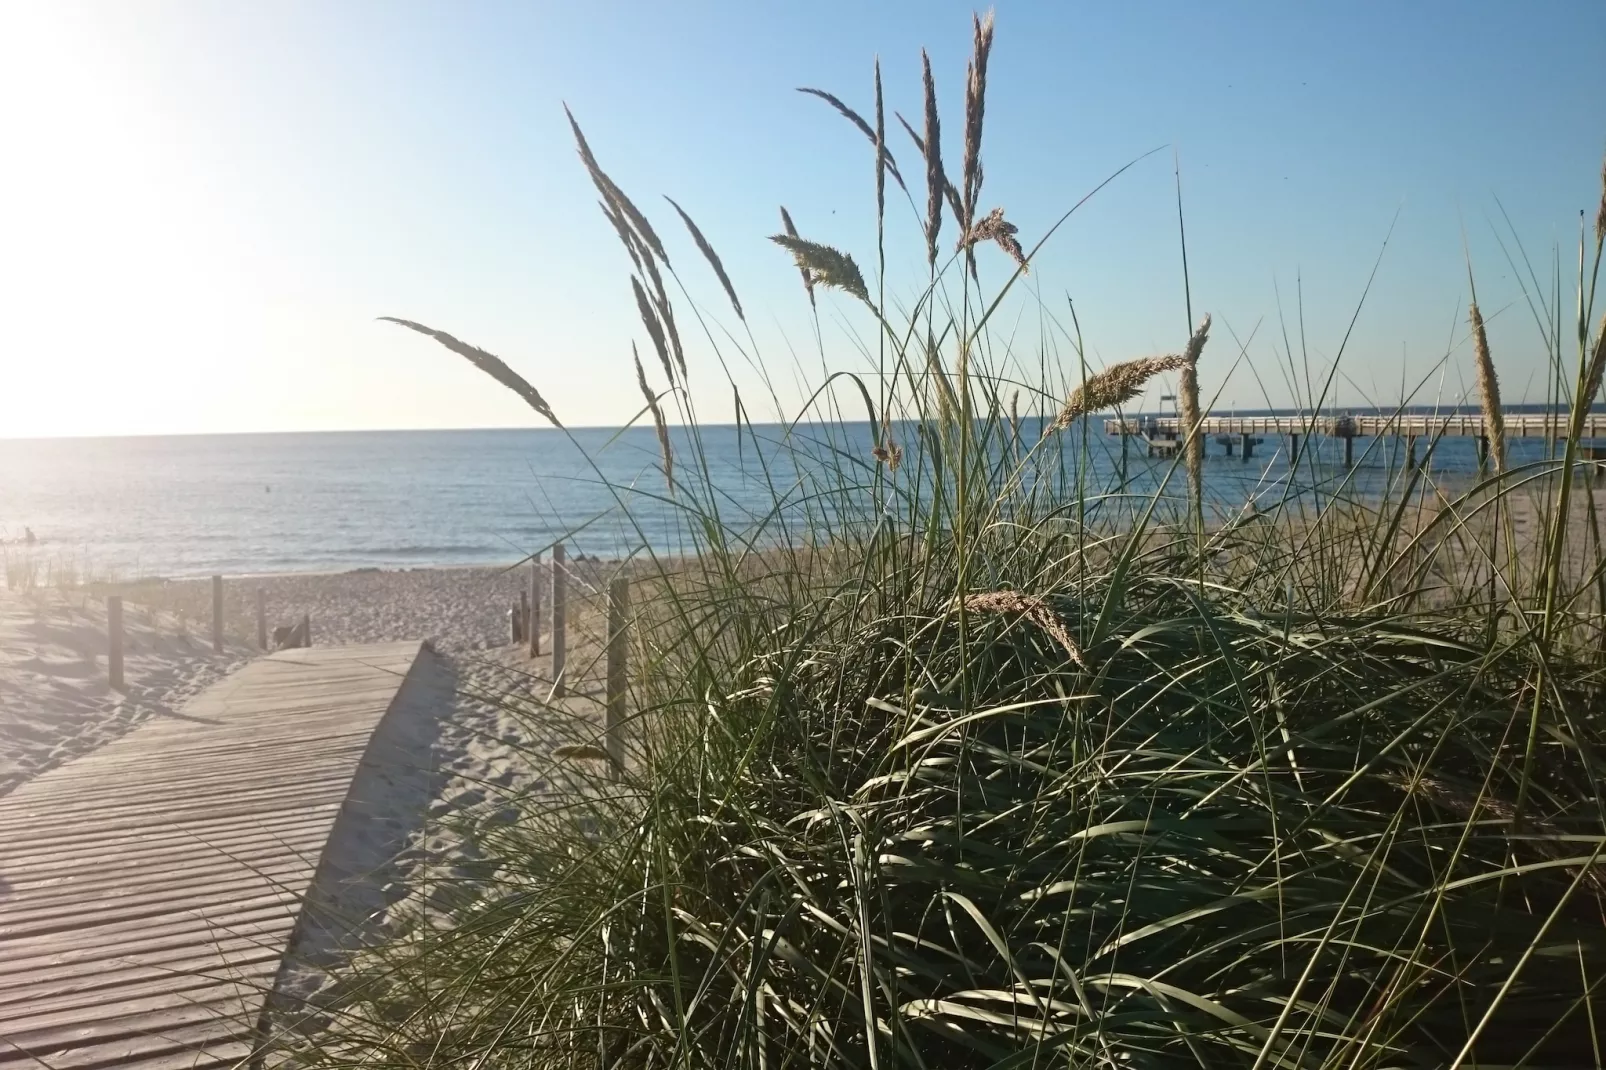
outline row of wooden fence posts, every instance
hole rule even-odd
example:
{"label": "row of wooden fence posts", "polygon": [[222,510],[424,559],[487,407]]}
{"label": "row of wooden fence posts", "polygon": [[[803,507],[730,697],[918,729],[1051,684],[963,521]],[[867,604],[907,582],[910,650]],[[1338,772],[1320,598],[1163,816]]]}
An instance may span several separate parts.
{"label": "row of wooden fence posts", "polygon": [[[125,689],[124,656],[125,644],[122,596],[110,595],[106,598],[108,631],[108,675],[110,686],[117,690]],[[224,623],[223,576],[215,575],[211,577],[212,606],[211,637],[214,651],[221,654],[224,650]],[[269,647],[264,588],[258,586],[255,592],[257,647],[265,652]],[[298,630],[303,646],[311,646],[310,617],[303,613]]]}
{"label": "row of wooden fence posts", "polygon": [[[509,640],[527,643],[530,657],[541,654],[541,622],[542,577],[545,572],[550,590],[551,698],[558,699],[567,696],[566,664],[567,586],[566,551],[562,542],[553,545],[549,567],[543,570],[542,554],[537,553],[531,558],[527,591],[521,591],[519,603],[510,610],[510,618],[516,623]],[[622,734],[628,678],[628,620],[630,601],[629,581],[621,576],[610,581],[608,593],[608,637],[606,651],[605,746],[609,755],[612,774],[617,777],[623,768],[624,751]]]}

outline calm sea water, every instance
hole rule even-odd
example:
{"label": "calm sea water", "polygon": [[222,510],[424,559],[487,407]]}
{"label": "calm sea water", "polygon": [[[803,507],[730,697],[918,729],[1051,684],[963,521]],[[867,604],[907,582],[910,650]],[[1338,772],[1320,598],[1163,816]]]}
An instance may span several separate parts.
{"label": "calm sea water", "polygon": [[[609,556],[648,545],[669,552],[689,546],[685,516],[664,502],[657,441],[651,429],[578,430],[579,448],[550,429],[322,433],[0,441],[0,537],[6,550],[100,575],[181,577],[208,574],[507,563],[585,525],[568,543],[580,552]],[[718,427],[703,429],[710,480],[733,527],[769,512],[774,486],[790,487],[800,480],[789,450],[756,448],[745,433]],[[1237,507],[1253,494],[1275,496],[1286,473],[1286,444],[1269,438],[1248,464],[1209,444],[1209,494],[1222,505]],[[1363,493],[1379,488],[1401,458],[1386,440],[1375,446],[1353,478]],[[1113,487],[1121,463],[1119,442],[1095,433],[1092,485]],[[1470,472],[1475,464],[1469,440],[1446,440],[1434,458],[1436,472]],[[1126,462],[1129,485],[1139,494],[1151,489],[1168,466],[1132,454]],[[846,449],[863,453],[869,437],[867,427],[834,428]],[[1543,455],[1542,442],[1514,442],[1514,460]],[[26,526],[42,541],[29,552],[18,544]],[[683,471],[689,464],[682,432],[676,432]],[[758,428],[760,436],[778,441],[782,428]],[[629,521],[618,507],[621,492],[629,503]]]}

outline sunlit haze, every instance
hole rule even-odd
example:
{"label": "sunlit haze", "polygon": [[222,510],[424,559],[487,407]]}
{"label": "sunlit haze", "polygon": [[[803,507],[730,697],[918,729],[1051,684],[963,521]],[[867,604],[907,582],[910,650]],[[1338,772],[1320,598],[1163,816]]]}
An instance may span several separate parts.
{"label": "sunlit haze", "polygon": [[[375,317],[401,315],[453,332],[502,356],[538,386],[568,424],[618,424],[638,411],[629,345],[646,343],[628,289],[628,267],[576,156],[561,105],[569,103],[607,170],[653,217],[712,337],[746,336],[662,193],[683,204],[724,258],[787,411],[801,403],[799,363],[819,369],[812,322],[793,265],[769,240],[784,202],[803,234],[848,249],[873,270],[875,242],[870,147],[840,116],[794,87],[821,86],[868,111],[873,58],[882,60],[890,110],[918,113],[920,47],[931,50],[952,157],[957,160],[970,5],[281,2],[264,3],[0,3],[1,273],[5,327],[0,436],[529,425],[534,414],[444,350]],[[1606,4],[1579,3],[1141,4],[1000,3],[989,90],[984,208],[1004,204],[1028,244],[1116,168],[1162,145],[1084,206],[1044,249],[997,331],[1031,354],[1044,330],[1062,361],[1073,358],[1057,326],[1071,298],[1095,362],[1176,349],[1187,334],[1173,161],[1180,161],[1194,312],[1213,312],[1218,331],[1200,377],[1222,405],[1288,404],[1281,352],[1302,322],[1314,364],[1334,356],[1379,252],[1382,266],[1344,358],[1341,401],[1396,400],[1404,383],[1428,377],[1427,399],[1458,397],[1467,384],[1465,234],[1509,402],[1542,398],[1541,342],[1512,266],[1519,238],[1542,286],[1576,254],[1578,210],[1597,204],[1606,97]],[[916,212],[895,189],[889,206],[889,295],[912,295],[925,268]],[[862,311],[833,296],[821,302],[824,355],[831,368],[863,368],[858,342],[875,334]],[[706,384],[705,419],[727,419],[730,395],[707,335],[688,328],[692,384]],[[759,378],[737,358],[731,374],[756,397]],[[1005,266],[986,260],[983,282],[1002,283]],[[893,151],[916,158],[894,124]],[[1249,361],[1226,378],[1241,343]]]}

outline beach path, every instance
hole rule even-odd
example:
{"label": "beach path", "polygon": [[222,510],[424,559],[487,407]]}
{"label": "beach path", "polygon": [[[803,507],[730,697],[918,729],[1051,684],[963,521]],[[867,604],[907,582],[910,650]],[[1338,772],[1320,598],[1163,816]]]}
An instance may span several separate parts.
{"label": "beach path", "polygon": [[311,888],[338,816],[360,804],[351,788],[376,730],[417,665],[428,659],[421,642],[412,641],[284,651],[257,659],[185,704],[78,759],[41,774],[0,799],[0,1067],[179,1067],[230,1066],[250,1054],[252,1033],[297,924],[299,898]]}

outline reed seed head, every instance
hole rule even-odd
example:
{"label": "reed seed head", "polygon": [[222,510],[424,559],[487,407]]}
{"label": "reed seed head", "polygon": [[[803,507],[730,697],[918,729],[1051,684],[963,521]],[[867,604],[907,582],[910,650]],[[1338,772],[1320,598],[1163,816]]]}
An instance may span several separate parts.
{"label": "reed seed head", "polygon": [[1199,429],[1202,416],[1197,371],[1197,363],[1207,340],[1212,316],[1206,314],[1186,345],[1183,355],[1184,363],[1180,371],[1178,389],[1178,413],[1184,434],[1184,458],[1196,501],[1202,500],[1203,484],[1204,441]]}
{"label": "reed seed head", "polygon": [[1606,238],[1606,159],[1603,159],[1601,180],[1602,186],[1602,193],[1595,223],[1595,230],[1598,247]]}
{"label": "reed seed head", "polygon": [[872,448],[871,453],[874,458],[885,465],[890,472],[896,472],[902,463],[904,452],[902,446],[888,440],[886,445],[879,445]]}
{"label": "reed seed head", "polygon": [[1506,467],[1506,439],[1498,378],[1491,357],[1484,320],[1475,300],[1470,305],[1469,316],[1473,334],[1476,377],[1488,440],[1496,471],[1504,471]]}
{"label": "reed seed head", "polygon": [[960,239],[959,249],[967,250],[980,242],[992,240],[1016,261],[1023,274],[1029,272],[1029,266],[1022,248],[1016,237],[1019,229],[1004,218],[1003,208],[997,207],[967,230]]}
{"label": "reed seed head", "polygon": [[985,109],[985,98],[987,67],[993,40],[994,24],[993,14],[990,10],[985,17],[973,16],[973,54],[968,68],[962,190],[965,228],[972,224],[982,181],[980,157]]}
{"label": "reed seed head", "polygon": [[1042,599],[1010,589],[969,595],[962,600],[966,611],[982,614],[1018,615],[1037,625],[1065,650],[1071,661],[1084,670],[1089,670],[1089,665],[1079,644],[1050,605]]}
{"label": "reed seed head", "polygon": [[922,48],[922,68],[924,107],[924,136],[921,140],[921,149],[925,160],[928,191],[926,233],[928,264],[934,267],[941,227],[944,193],[948,185],[942,164],[940,118],[929,54]]}
{"label": "reed seed head", "polygon": [[850,255],[825,245],[809,241],[793,235],[773,235],[770,239],[792,253],[799,268],[815,283],[840,289],[856,297],[873,308],[862,273]]}
{"label": "reed seed head", "polygon": [[639,280],[632,275],[631,283],[641,319],[653,343],[666,375],[672,385],[675,381],[674,372],[661,323]]}
{"label": "reed seed head", "polygon": [[673,455],[665,418],[657,396],[648,385],[636,346],[632,341],[632,354],[639,388],[652,415],[659,443],[664,474],[669,493],[674,495],[673,468]]}
{"label": "reed seed head", "polygon": [[906,187],[894,159],[884,145],[884,137],[878,141],[875,129],[856,112],[831,93],[816,88],[798,87],[798,92],[815,96],[825,101],[856,126],[878,150],[878,154],[888,171],[901,188]]}
{"label": "reed seed head", "polygon": [[[812,308],[816,308],[816,303],[813,280],[807,268],[800,263],[798,268]],[[793,239],[798,239],[799,235],[787,209],[784,205],[779,208],[786,236]]]}
{"label": "reed seed head", "polygon": [[576,141],[578,151],[584,165],[603,199],[610,204],[629,222],[649,250],[666,264],[670,262],[655,231],[645,216],[602,169],[596,160],[582,131],[566,103],[564,109]]}
{"label": "reed seed head", "polygon": [[[963,211],[960,193],[944,173],[943,182],[943,198],[947,202],[956,225],[963,229]],[[909,123],[900,113],[894,112],[896,116],[915,144],[918,152],[925,156],[927,141]]]}
{"label": "reed seed head", "polygon": [[416,322],[395,317],[383,316],[380,320],[397,324],[432,338],[451,351],[463,357],[476,367],[521,397],[529,406],[555,426],[563,427],[554,412],[534,387],[493,354],[463,342],[445,332],[436,330]]}
{"label": "reed seed head", "polygon": [[885,189],[886,163],[888,156],[885,133],[883,89],[879,57],[876,57],[874,65],[874,107],[875,120],[873,144],[875,148],[875,180],[878,227],[885,216]]}
{"label": "reed seed head", "polygon": [[1092,376],[1072,391],[1058,415],[1044,430],[1044,437],[1069,427],[1078,418],[1122,404],[1140,395],[1149,380],[1159,374],[1184,368],[1190,363],[1185,356],[1173,354],[1135,359],[1115,364]]}
{"label": "reed seed head", "polygon": [[694,221],[676,201],[666,195],[665,199],[674,207],[694,239],[697,246],[714,271],[729,299],[738,318],[745,322],[745,317],[732,283],[719,257]]}

